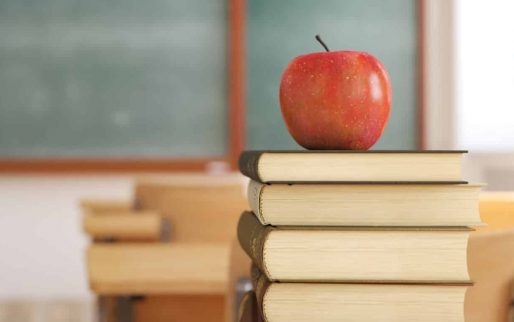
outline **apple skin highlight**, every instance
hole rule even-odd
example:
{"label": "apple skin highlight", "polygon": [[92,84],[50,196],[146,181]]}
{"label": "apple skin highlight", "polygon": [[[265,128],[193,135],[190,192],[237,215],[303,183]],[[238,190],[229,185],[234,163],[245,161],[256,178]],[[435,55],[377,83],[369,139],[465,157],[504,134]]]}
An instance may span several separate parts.
{"label": "apple skin highlight", "polygon": [[347,51],[335,51],[312,53],[296,57],[288,65],[283,73],[280,85],[280,101],[281,111],[288,130],[297,143],[307,149],[330,150],[367,150],[378,141],[387,123],[390,114],[391,90],[389,79],[386,71],[382,64],[373,56],[365,52]]}

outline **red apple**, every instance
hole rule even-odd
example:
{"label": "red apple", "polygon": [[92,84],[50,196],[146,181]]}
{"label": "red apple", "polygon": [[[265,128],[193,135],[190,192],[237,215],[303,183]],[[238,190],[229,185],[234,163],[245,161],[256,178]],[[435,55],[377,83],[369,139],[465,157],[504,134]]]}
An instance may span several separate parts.
{"label": "red apple", "polygon": [[391,88],[387,73],[381,62],[368,53],[353,51],[330,51],[317,35],[316,39],[320,41],[327,51],[308,54],[297,57],[290,62],[283,73],[280,85],[280,106],[288,130],[297,143],[308,149],[343,149],[364,150],[369,148],[375,144],[384,130],[390,114]]}

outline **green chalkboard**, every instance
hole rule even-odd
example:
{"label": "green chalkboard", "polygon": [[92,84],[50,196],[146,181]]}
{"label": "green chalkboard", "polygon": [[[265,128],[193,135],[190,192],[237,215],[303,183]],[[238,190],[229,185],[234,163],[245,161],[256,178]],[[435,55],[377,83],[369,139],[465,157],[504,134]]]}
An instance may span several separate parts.
{"label": "green chalkboard", "polygon": [[248,137],[247,148],[256,149],[276,149],[299,148],[289,135],[281,119],[278,96],[278,91],[281,74],[289,61],[299,55],[323,50],[314,39],[315,34],[319,33],[332,50],[345,49],[367,51],[381,60],[388,71],[392,84],[393,95],[391,117],[382,137],[374,148],[389,149],[411,149],[416,147],[417,135],[416,121],[417,117],[417,93],[416,78],[417,53],[416,42],[417,33],[415,0],[287,0],[248,0],[248,87],[247,120]]}
{"label": "green chalkboard", "polygon": [[[227,37],[227,0],[28,0],[1,0],[0,5],[0,157],[185,157],[223,155],[227,150]],[[247,149],[297,148],[288,134],[281,119],[278,101],[278,88],[282,70],[293,57],[321,49],[312,37],[319,32],[331,48],[362,50],[370,52],[382,60],[390,74],[393,88],[393,107],[390,122],[377,148],[414,148],[417,136],[416,121],[416,1],[412,0],[247,0],[247,51],[248,58]]]}
{"label": "green chalkboard", "polygon": [[0,5],[0,157],[60,157],[131,156],[135,157],[176,156],[181,157],[223,155],[227,149],[226,46],[226,25],[227,7],[226,0],[131,0],[1,0]]}

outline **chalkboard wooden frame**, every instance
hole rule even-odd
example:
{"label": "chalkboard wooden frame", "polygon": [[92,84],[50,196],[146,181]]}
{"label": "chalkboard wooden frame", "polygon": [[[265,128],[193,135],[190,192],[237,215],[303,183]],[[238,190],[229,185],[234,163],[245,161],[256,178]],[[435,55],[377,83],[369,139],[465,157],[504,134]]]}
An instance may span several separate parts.
{"label": "chalkboard wooden frame", "polygon": [[228,39],[228,78],[228,131],[227,154],[219,156],[208,156],[200,158],[139,158],[135,159],[121,158],[9,158],[0,158],[0,173],[52,172],[127,172],[172,171],[205,171],[210,162],[219,161],[227,162],[232,169],[236,168],[238,158],[245,145],[244,109],[245,99],[245,75],[244,71],[245,61],[244,57],[246,0],[226,0],[228,7],[227,35]]}
{"label": "chalkboard wooden frame", "polygon": [[417,145],[418,149],[426,149],[425,108],[425,98],[424,81],[426,76],[425,73],[425,42],[425,31],[426,0],[417,0],[417,50],[418,54],[417,69],[417,86],[418,92],[417,99],[418,117],[417,121],[418,131]]}

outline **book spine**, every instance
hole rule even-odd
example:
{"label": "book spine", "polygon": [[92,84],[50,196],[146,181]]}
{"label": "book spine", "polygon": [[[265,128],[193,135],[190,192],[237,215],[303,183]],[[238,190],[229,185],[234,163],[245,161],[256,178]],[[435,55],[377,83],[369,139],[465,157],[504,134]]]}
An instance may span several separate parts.
{"label": "book spine", "polygon": [[252,260],[257,265],[261,271],[266,272],[263,256],[264,245],[268,234],[272,231],[272,226],[262,226],[254,214],[250,212],[243,212],[239,221],[237,231],[238,240],[242,248]]}
{"label": "book spine", "polygon": [[241,301],[238,314],[238,320],[236,321],[243,322],[261,322],[263,321],[261,317],[260,308],[254,291],[247,291],[244,295]]}
{"label": "book spine", "polygon": [[263,274],[255,264],[252,264],[251,273],[251,278],[254,291],[255,292],[258,309],[260,316],[263,321],[267,321],[266,317],[265,304],[265,298],[267,291],[271,284],[267,277]]}
{"label": "book spine", "polygon": [[263,226],[268,224],[265,219],[262,212],[262,195],[266,186],[267,185],[251,180],[248,185],[247,193],[248,199],[249,204],[251,209],[258,219]]}
{"label": "book spine", "polygon": [[256,181],[261,182],[258,168],[259,160],[263,152],[253,151],[245,151],[240,155],[238,164],[240,172],[244,175]]}

